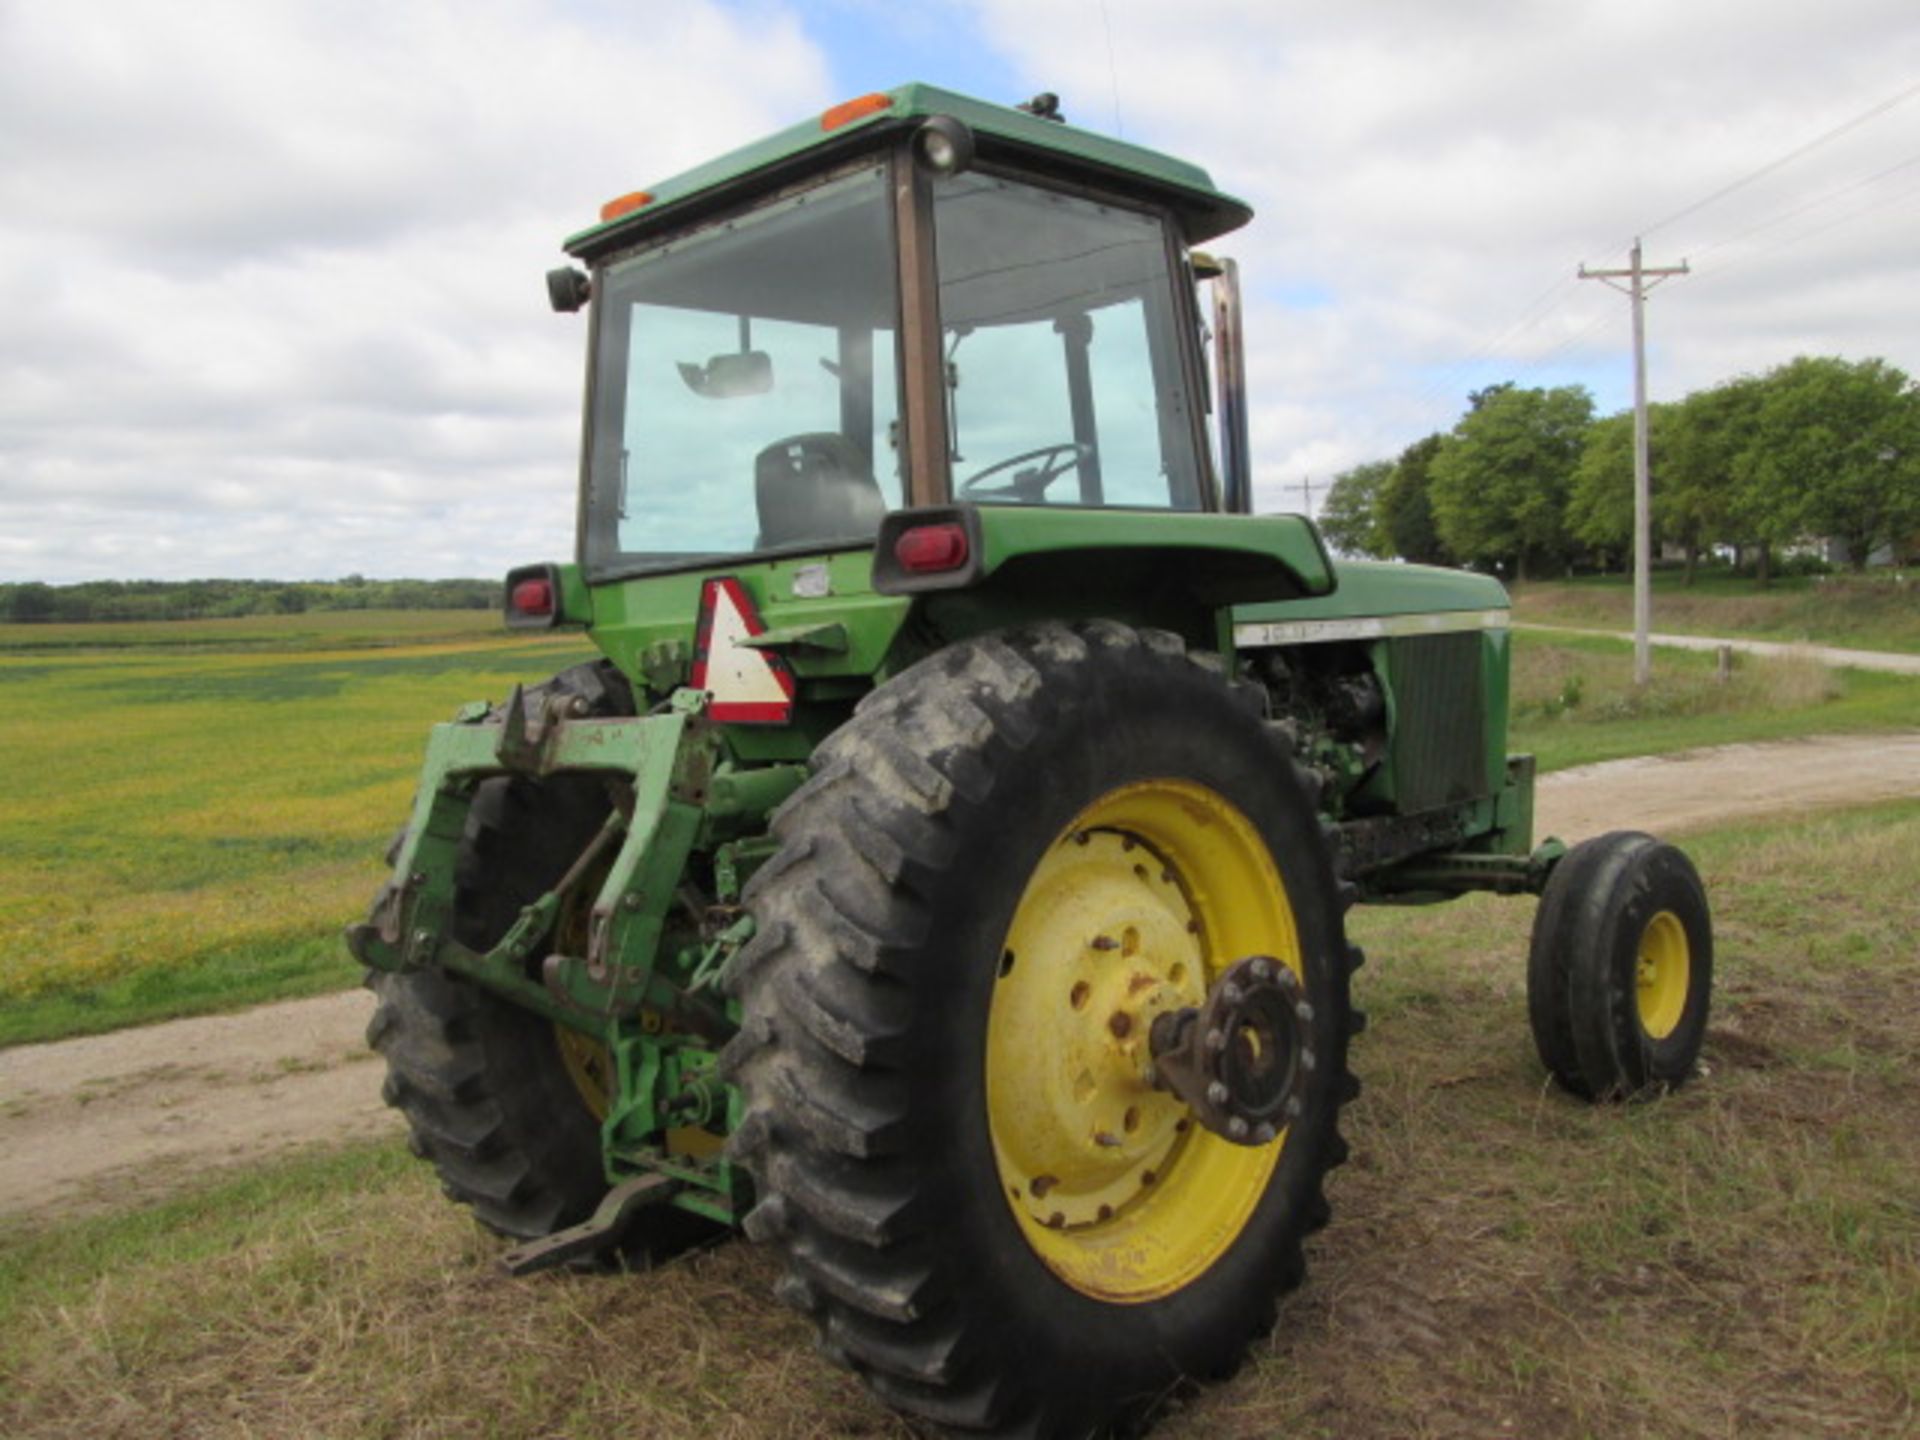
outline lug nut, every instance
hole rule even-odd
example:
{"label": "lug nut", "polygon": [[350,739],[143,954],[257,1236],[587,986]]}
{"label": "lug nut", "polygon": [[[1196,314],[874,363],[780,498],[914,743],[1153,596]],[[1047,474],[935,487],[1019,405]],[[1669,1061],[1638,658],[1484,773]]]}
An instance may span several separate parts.
{"label": "lug nut", "polygon": [[1303,1112],[1303,1105],[1300,1097],[1294,1096],[1286,1101],[1284,1109],[1289,1119],[1298,1119]]}
{"label": "lug nut", "polygon": [[1241,1003],[1244,998],[1244,993],[1237,984],[1230,982],[1221,985],[1220,996],[1224,1004],[1231,1006],[1235,1006]]}
{"label": "lug nut", "polygon": [[1227,1043],[1227,1036],[1224,1029],[1216,1028],[1208,1032],[1205,1042],[1206,1048],[1211,1052],[1220,1053],[1225,1050]]}
{"label": "lug nut", "polygon": [[1230,1118],[1227,1123],[1227,1133],[1230,1138],[1237,1140],[1245,1139],[1248,1134],[1249,1128],[1246,1121],[1240,1117],[1236,1116]]}
{"label": "lug nut", "polygon": [[1274,1126],[1269,1123],[1262,1123],[1254,1133],[1254,1138],[1256,1142],[1263,1145],[1269,1143],[1276,1138],[1277,1132]]}
{"label": "lug nut", "polygon": [[1210,1083],[1206,1092],[1208,1101],[1215,1106],[1221,1106],[1226,1104],[1230,1098],[1230,1093],[1226,1085],[1218,1080]]}
{"label": "lug nut", "polygon": [[1272,967],[1264,957],[1255,959],[1248,968],[1253,979],[1264,982],[1272,977]]}

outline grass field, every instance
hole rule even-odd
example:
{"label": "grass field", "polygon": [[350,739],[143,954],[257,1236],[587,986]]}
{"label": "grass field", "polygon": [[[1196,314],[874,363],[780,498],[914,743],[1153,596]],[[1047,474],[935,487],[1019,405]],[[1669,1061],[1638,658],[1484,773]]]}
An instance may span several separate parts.
{"label": "grass field", "polygon": [[[1920,576],[1883,574],[1785,577],[1763,591],[1755,582],[1712,571],[1703,572],[1692,587],[1684,587],[1678,571],[1658,570],[1653,575],[1653,628],[1656,632],[1751,638],[1914,653],[1920,651]],[[1557,582],[1533,582],[1513,588],[1514,617],[1521,622],[1626,631],[1632,628],[1632,592],[1628,576],[1608,576]]]}
{"label": "grass field", "polygon": [[[1522,984],[1529,902],[1480,899],[1418,912],[1359,912],[1355,930],[1372,955],[1356,986],[1373,1019],[1353,1058],[1367,1089],[1347,1117],[1355,1158],[1330,1184],[1336,1219],[1311,1248],[1309,1277],[1239,1379],[1176,1406],[1155,1440],[1253,1440],[1263,1436],[1793,1437],[1911,1434],[1920,1422],[1920,1131],[1920,803],[1702,836],[1690,843],[1713,895],[1719,934],[1717,1001],[1700,1080],[1655,1105],[1586,1108],[1546,1086],[1527,1037]],[[501,1278],[487,1263],[495,1251],[396,1143],[308,1157],[133,1213],[0,1230],[0,1433],[19,1437],[627,1435],[641,1440],[901,1437],[908,1431],[812,1352],[807,1327],[771,1302],[769,1258],[737,1243],[649,1276]]]}
{"label": "grass field", "polygon": [[[404,815],[426,728],[469,699],[502,696],[515,681],[538,679],[587,652],[580,641],[505,636],[494,617],[473,612],[353,613],[123,627],[0,627],[0,749],[9,779],[0,821],[0,1045],[342,986],[353,978],[337,936],[378,886],[383,839]],[[51,644],[59,631],[103,631],[114,649]]]}
{"label": "grass field", "polygon": [[[538,679],[590,652],[581,640],[508,637],[482,612],[358,612],[117,626],[0,626],[0,747],[11,780],[0,818],[0,1046],[344,987],[356,980],[338,935],[362,910],[381,879],[379,856],[410,795],[427,726],[469,699],[502,697],[515,681]],[[1711,657],[1662,653],[1655,687],[1633,694],[1626,649],[1615,642],[1548,639],[1516,636],[1514,748],[1535,751],[1544,768],[1709,743],[1920,723],[1920,680],[1743,659],[1732,685],[1714,683]]]}
{"label": "grass field", "polygon": [[1632,755],[1664,753],[1694,747],[1876,729],[1910,729],[1920,726],[1920,678],[1851,669],[1831,669],[1811,659],[1735,656],[1729,681],[1716,680],[1716,659],[1712,654],[1666,649],[1655,650],[1652,681],[1644,691],[1632,687],[1632,645],[1606,639],[1515,631],[1510,749],[1534,753],[1543,772]]}

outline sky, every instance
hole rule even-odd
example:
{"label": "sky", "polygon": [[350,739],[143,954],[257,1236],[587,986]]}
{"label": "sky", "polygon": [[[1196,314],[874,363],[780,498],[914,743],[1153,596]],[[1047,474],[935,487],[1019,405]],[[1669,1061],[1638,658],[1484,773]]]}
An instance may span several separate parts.
{"label": "sky", "polygon": [[1471,390],[1492,382],[1588,386],[1604,414],[1631,403],[1628,301],[1576,269],[1620,266],[1638,234],[1650,265],[1690,264],[1648,303],[1650,395],[1658,401],[1805,354],[1880,357],[1920,376],[1920,31],[1909,0],[1446,0],[1218,0],[1197,10],[1153,0],[985,0],[915,7],[872,0],[463,0],[204,0],[189,8],[120,0],[0,0],[0,581],[211,577],[470,576],[572,555],[585,323],[548,309],[542,277],[603,202],[858,94],[917,79],[1008,103],[1056,90],[1071,121],[1195,160],[1257,209],[1254,224],[1211,247],[1239,260],[1246,285],[1257,508],[1317,507],[1332,476],[1455,423]]}

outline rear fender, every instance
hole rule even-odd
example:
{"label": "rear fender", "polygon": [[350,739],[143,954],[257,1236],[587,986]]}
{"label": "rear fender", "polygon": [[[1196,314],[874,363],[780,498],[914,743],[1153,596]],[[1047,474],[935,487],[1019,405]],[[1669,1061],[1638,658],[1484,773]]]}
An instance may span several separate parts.
{"label": "rear fender", "polygon": [[[1222,617],[1231,605],[1321,597],[1333,593],[1337,576],[1316,528],[1299,515],[1251,516],[1045,506],[980,506],[966,504],[895,511],[884,519],[874,552],[873,589],[881,595],[912,595],[948,638],[1041,615],[1051,618],[1110,617],[1173,629],[1204,648],[1226,650],[1233,642]],[[963,562],[938,571],[910,571],[901,559],[900,541],[908,532],[930,526],[957,527],[966,539]]]}

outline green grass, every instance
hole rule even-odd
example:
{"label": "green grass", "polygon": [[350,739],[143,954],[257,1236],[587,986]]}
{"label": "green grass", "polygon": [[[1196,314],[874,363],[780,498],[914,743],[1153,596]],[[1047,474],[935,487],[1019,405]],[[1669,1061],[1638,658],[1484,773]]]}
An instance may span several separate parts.
{"label": "green grass", "polygon": [[1920,677],[1826,667],[1811,659],[1734,656],[1732,678],[1725,684],[1716,680],[1716,658],[1711,654],[1657,648],[1652,683],[1642,692],[1632,685],[1632,648],[1628,642],[1520,631],[1514,633],[1510,749],[1533,753],[1543,771],[1634,755],[1666,753],[1701,746],[1795,738],[1813,734],[1912,729],[1920,725]]}
{"label": "green grass", "polygon": [[[1920,1406],[1920,966],[1920,802],[1706,834],[1691,841],[1717,913],[1717,990],[1702,1079],[1653,1105],[1585,1107],[1547,1086],[1527,1036],[1523,970],[1530,903],[1485,897],[1430,909],[1357,912],[1352,927],[1371,955],[1355,984],[1372,1020],[1353,1056],[1367,1089],[1344,1118],[1354,1157],[1331,1181],[1334,1222],[1310,1247],[1310,1274],[1237,1379],[1184,1400],[1156,1432],[1156,1440],[1456,1436],[1804,1437],[1911,1434]],[[264,1167],[149,1208],[86,1219],[41,1218],[0,1230],[0,1433],[18,1437],[619,1435],[767,1440],[909,1434],[813,1350],[807,1327],[767,1297],[775,1271],[767,1255],[736,1243],[646,1276],[502,1278],[489,1264],[498,1247],[438,1196],[429,1172],[391,1142]]]}
{"label": "green grass", "polygon": [[289,651],[383,647],[449,640],[499,642],[502,633],[499,612],[471,610],[344,610],[285,615],[267,615],[187,621],[142,621],[30,624],[0,623],[0,654],[55,654],[72,651],[162,648],[183,651],[260,650]]}
{"label": "green grass", "polygon": [[[9,779],[0,819],[0,1045],[42,1039],[337,987],[355,980],[337,936],[379,885],[383,842],[404,815],[427,727],[470,699],[501,697],[515,681],[538,679],[588,653],[578,639],[507,637],[490,617],[462,611],[390,615],[354,612],[253,621],[172,622],[162,647],[44,649],[29,659],[0,652],[0,744]],[[254,642],[262,631],[274,632],[273,649]],[[234,626],[256,627],[237,642]]]}
{"label": "green grass", "polygon": [[[1722,571],[1703,571],[1692,588],[1683,586],[1680,571],[1661,569],[1653,574],[1653,628],[1656,632],[1751,638],[1920,654],[1920,576],[1886,574],[1783,577],[1767,589]],[[1611,576],[1528,583],[1513,588],[1514,617],[1519,622],[1626,631],[1632,628],[1632,597],[1629,577]]]}

